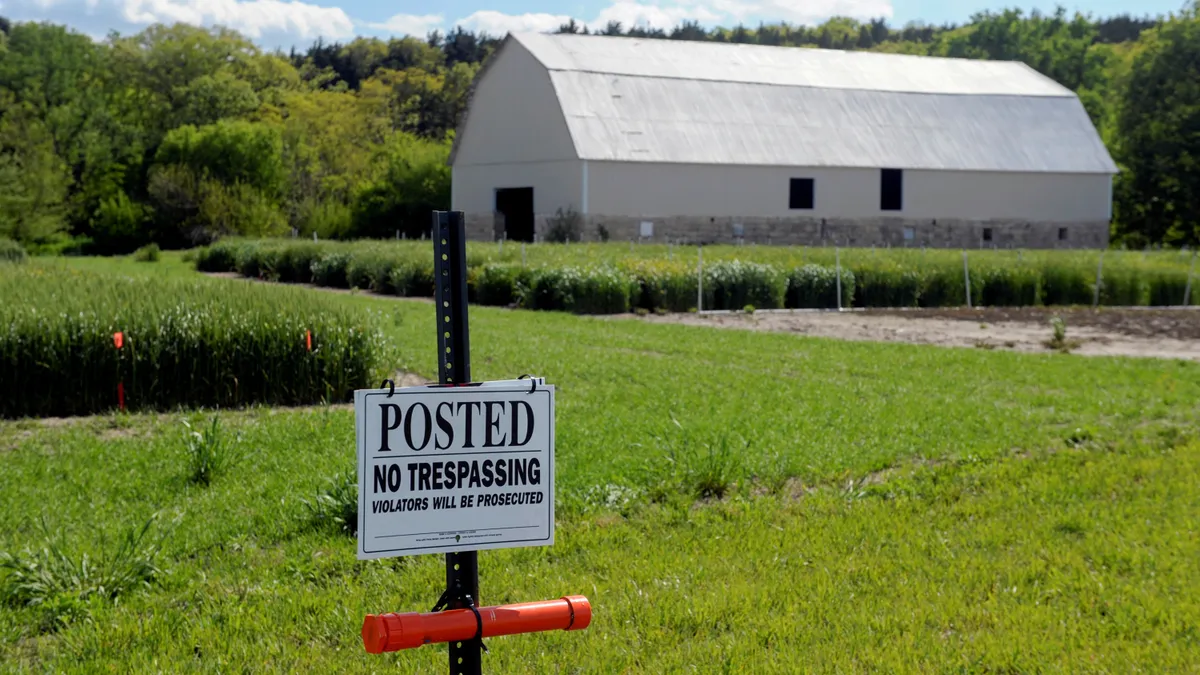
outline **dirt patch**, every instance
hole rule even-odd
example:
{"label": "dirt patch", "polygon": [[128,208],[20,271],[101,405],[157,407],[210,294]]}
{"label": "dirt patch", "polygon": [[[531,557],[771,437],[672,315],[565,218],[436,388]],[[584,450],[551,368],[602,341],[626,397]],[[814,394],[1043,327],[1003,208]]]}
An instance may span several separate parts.
{"label": "dirt patch", "polygon": [[855,341],[894,342],[952,347],[961,347],[1043,353],[1052,351],[1044,344],[1052,335],[1050,320],[1056,315],[1066,322],[1068,340],[1077,341],[1078,346],[1072,353],[1091,356],[1124,356],[1200,360],[1200,311],[1172,310],[1005,308],[978,309],[876,310],[845,312],[780,312],[748,314],[698,314],[651,315],[640,317],[642,321],[790,333]]}

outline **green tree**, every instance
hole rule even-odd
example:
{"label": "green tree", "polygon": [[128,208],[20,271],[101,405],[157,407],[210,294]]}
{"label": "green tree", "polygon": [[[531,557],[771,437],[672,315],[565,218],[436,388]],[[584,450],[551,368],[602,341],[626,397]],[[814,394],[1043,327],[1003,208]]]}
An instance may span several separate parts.
{"label": "green tree", "polygon": [[361,237],[386,237],[394,235],[396,229],[415,237],[430,230],[430,211],[449,208],[451,183],[448,163],[449,141],[431,142],[401,132],[393,135],[379,152],[377,176],[359,191],[353,202],[353,226],[355,235]]}
{"label": "green tree", "polygon": [[185,125],[169,132],[156,153],[155,160],[156,165],[178,165],[187,167],[203,178],[219,181],[226,184],[245,183],[270,196],[282,195],[286,175],[282,159],[282,135],[278,128],[264,124],[235,120],[221,120],[214,124],[199,127]]}
{"label": "green tree", "polygon": [[30,103],[15,103],[10,93],[0,92],[0,169],[0,235],[25,243],[49,243],[55,235],[65,229],[65,200],[70,180],[69,168],[55,153],[52,133],[38,117],[35,109]]}
{"label": "green tree", "polygon": [[1170,18],[1157,29],[1143,34],[1144,50],[1133,59],[1128,87],[1119,115],[1117,157],[1125,171],[1118,184],[1119,234],[1134,245],[1150,242],[1194,245],[1200,242],[1200,2],[1194,7]]}

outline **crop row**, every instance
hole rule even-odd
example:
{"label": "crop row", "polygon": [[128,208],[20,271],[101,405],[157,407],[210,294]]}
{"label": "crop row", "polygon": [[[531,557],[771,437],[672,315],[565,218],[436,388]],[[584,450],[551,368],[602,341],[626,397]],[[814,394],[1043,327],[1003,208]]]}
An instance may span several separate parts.
{"label": "crop row", "polygon": [[[468,283],[471,302],[591,314],[620,313],[637,309],[680,312],[695,309],[699,298],[704,309],[836,308],[838,268],[841,273],[842,307],[942,307],[967,305],[967,278],[969,273],[971,303],[976,306],[1091,305],[1096,299],[1096,278],[1100,275],[1099,303],[1111,306],[1171,306],[1184,304],[1190,271],[1185,257],[1175,254],[1113,253],[1105,265],[1074,252],[1043,252],[1025,255],[1002,252],[973,252],[966,273],[960,255],[939,251],[926,256],[911,250],[868,254],[861,249],[848,254],[841,264],[828,260],[825,249],[790,249],[790,258],[775,252],[771,262],[750,261],[736,255],[758,253],[747,248],[704,253],[704,264],[684,259],[680,250],[668,250],[666,258],[649,258],[636,254],[612,256],[614,246],[596,247],[596,261],[564,256],[563,251],[584,246],[541,245],[529,247],[532,260],[512,261],[513,243],[504,250],[489,244],[468,245]],[[210,272],[235,272],[243,276],[286,282],[359,289],[404,296],[430,297],[433,293],[432,247],[428,243],[358,242],[347,243],[276,240],[229,240],[198,251],[197,269]]]}
{"label": "crop row", "polygon": [[348,400],[354,389],[377,383],[386,343],[368,315],[348,309],[334,300],[286,288],[249,288],[243,284],[128,278],[46,266],[0,266],[0,367],[4,384],[0,400],[0,417],[89,415],[123,407],[129,410],[167,410],[182,407],[228,407],[257,403],[289,405]]}

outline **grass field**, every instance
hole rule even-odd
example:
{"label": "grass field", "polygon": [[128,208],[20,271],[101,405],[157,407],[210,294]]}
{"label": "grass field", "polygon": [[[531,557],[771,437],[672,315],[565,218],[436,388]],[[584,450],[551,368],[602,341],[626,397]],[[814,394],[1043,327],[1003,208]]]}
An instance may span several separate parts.
{"label": "grass field", "polygon": [[[588,631],[492,639],[486,672],[1189,672],[1200,658],[1200,365],[1147,359],[1103,359],[868,344],[474,307],[471,312],[473,376],[477,381],[535,373],[558,385],[558,543],[553,547],[481,553],[482,603],[490,604],[586,594],[597,612]],[[442,561],[435,556],[360,563],[351,537],[312,523],[304,504],[354,465],[352,412],[342,407],[220,413],[227,435],[240,434],[244,458],[205,488],[189,482],[183,418],[200,428],[207,418],[198,413],[98,417],[74,422],[0,422],[0,551],[43,548],[55,537],[71,556],[113,550],[121,534],[160,512],[151,534],[163,532],[158,577],[111,602],[51,592],[49,606],[0,606],[0,668],[12,672],[381,672],[445,672],[444,646],[382,656],[363,654],[358,632],[364,613],[429,610],[442,587]],[[382,309],[394,318],[386,328],[401,351],[395,367],[434,375],[433,306],[344,294],[346,307]],[[73,261],[98,270],[185,275],[169,255],[161,263]]]}

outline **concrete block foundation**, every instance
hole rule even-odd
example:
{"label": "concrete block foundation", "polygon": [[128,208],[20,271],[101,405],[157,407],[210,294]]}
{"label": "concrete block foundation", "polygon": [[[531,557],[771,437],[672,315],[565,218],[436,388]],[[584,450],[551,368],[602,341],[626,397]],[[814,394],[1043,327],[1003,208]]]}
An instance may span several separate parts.
{"label": "concrete block foundation", "polygon": [[[1110,229],[1108,222],[1036,222],[1005,220],[988,220],[879,218],[865,219],[686,217],[647,218],[622,216],[587,215],[582,217],[582,241],[600,241],[604,232],[610,241],[639,241],[644,243],[717,244],[739,244],[868,247],[1042,249],[1096,249],[1108,246]],[[503,218],[491,214],[466,214],[467,237],[472,240],[495,241],[503,235]],[[553,213],[535,216],[535,236],[543,242],[553,222]]]}

